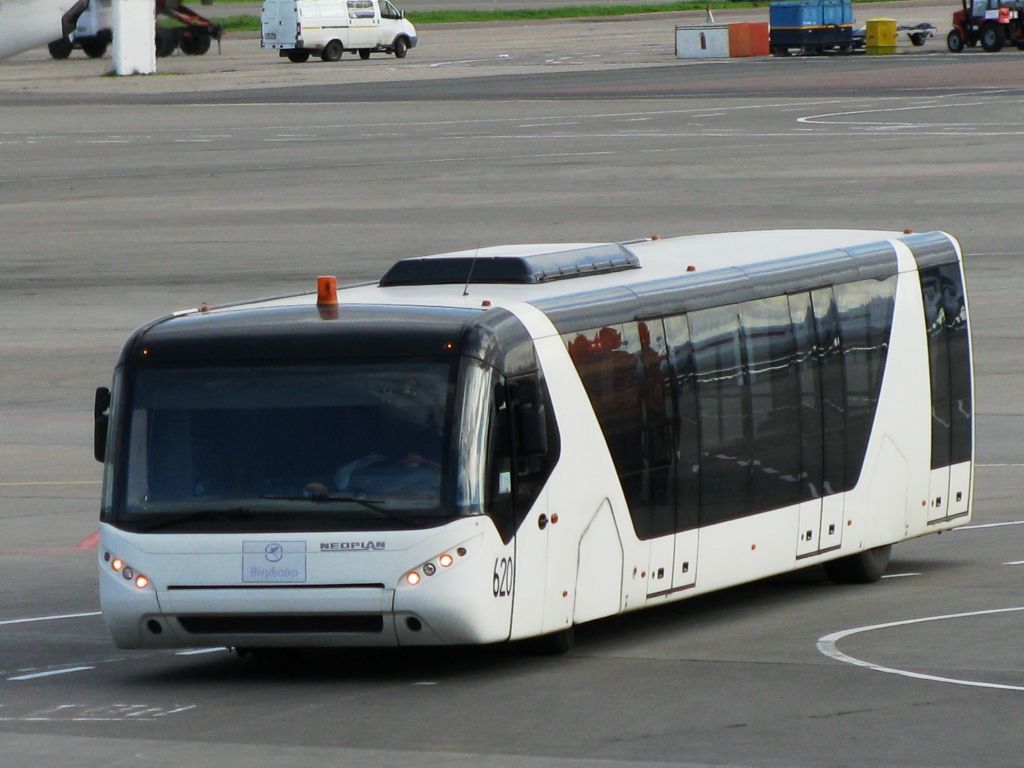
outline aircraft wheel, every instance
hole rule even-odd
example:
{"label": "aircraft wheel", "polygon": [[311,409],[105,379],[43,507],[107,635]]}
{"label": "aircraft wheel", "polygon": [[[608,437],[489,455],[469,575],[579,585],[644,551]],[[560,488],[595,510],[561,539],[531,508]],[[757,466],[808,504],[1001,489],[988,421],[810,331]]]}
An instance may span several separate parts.
{"label": "aircraft wheel", "polygon": [[182,35],[180,45],[183,52],[188,55],[203,55],[209,51],[211,44],[211,38],[207,33],[200,31],[195,31],[188,35]]}
{"label": "aircraft wheel", "polygon": [[178,46],[179,39],[177,30],[163,27],[156,27],[155,48],[156,56],[161,58],[170,56]]}
{"label": "aircraft wheel", "polygon": [[103,40],[91,40],[87,41],[83,41],[81,44],[82,49],[89,58],[97,59],[103,57],[107,49],[107,42]]}
{"label": "aircraft wheel", "polygon": [[53,41],[48,44],[48,49],[52,58],[56,60],[65,60],[71,55],[73,48],[73,44],[66,38],[62,38],[57,40]]}

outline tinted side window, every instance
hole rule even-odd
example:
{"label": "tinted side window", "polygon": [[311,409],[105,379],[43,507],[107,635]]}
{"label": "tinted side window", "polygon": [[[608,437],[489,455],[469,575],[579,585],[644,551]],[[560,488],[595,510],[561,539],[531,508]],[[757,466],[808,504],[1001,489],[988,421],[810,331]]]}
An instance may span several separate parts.
{"label": "tinted side window", "polygon": [[749,463],[750,456],[747,426],[749,419],[746,409],[740,335],[737,307],[729,306],[698,311],[688,315],[697,379],[701,444],[700,478],[701,526],[743,516],[750,511]]}
{"label": "tinted side window", "polygon": [[604,435],[617,472],[621,476],[635,473],[643,469],[637,443],[641,422],[639,377],[637,370],[635,353],[639,351],[639,339],[635,331],[628,337],[620,324],[569,335],[565,337],[570,355],[579,373]]}
{"label": "tinted side window", "polygon": [[959,265],[954,263],[925,268],[920,271],[920,278],[928,342],[932,403],[932,467],[936,468],[971,460],[971,391],[969,338],[963,286]]}
{"label": "tinted side window", "polygon": [[659,319],[626,324],[627,334],[637,333],[639,348],[635,365],[640,379],[641,417],[639,445],[634,445],[634,450],[639,451],[642,466],[640,472],[629,478],[623,478],[623,485],[630,488],[627,498],[636,529],[642,538],[651,538],[672,533],[675,529],[675,516],[673,500],[672,404],[671,379],[668,373],[668,353],[663,322]]}
{"label": "tinted side window", "polygon": [[845,414],[846,406],[844,362],[839,335],[838,313],[833,288],[824,288],[812,291],[812,302],[817,340],[816,355],[818,361],[822,392],[823,460],[822,490],[825,496],[846,490],[845,472],[846,468]]}
{"label": "tinted side window", "polygon": [[838,307],[846,377],[846,432],[846,488],[853,488],[859,479],[878,400],[887,352],[893,312],[896,276],[883,280],[869,280],[837,286],[835,290]]}
{"label": "tinted side window", "polygon": [[676,524],[676,530],[683,531],[695,528],[699,525],[700,486],[699,482],[700,462],[700,441],[696,373],[687,319],[684,315],[665,318],[666,337],[668,342],[673,391],[676,404],[674,425]]}
{"label": "tinted side window", "polygon": [[824,455],[821,376],[819,368],[817,338],[810,293],[802,293],[788,297],[794,337],[794,357],[800,393],[799,414],[801,468],[800,479],[800,498],[805,501],[823,496]]}
{"label": "tinted side window", "polygon": [[959,264],[949,264],[939,267],[943,278],[944,301],[949,343],[951,418],[951,462],[956,463],[971,461],[973,454],[972,417],[972,382],[970,366],[970,341],[964,285]]}
{"label": "tinted side window", "polygon": [[951,420],[949,348],[944,310],[942,278],[938,266],[922,270],[919,275],[923,301],[929,361],[931,403],[931,465],[933,469],[950,465],[950,426]]}
{"label": "tinted side window", "polygon": [[781,296],[744,303],[740,307],[750,421],[750,487],[752,495],[751,512],[782,507],[799,502],[800,488],[800,432],[799,409],[800,399],[794,355],[793,332],[787,299]]}
{"label": "tinted side window", "polygon": [[565,340],[594,410],[614,463],[638,537],[647,539],[675,531],[675,515],[673,503],[673,458],[671,378],[668,373],[668,353],[662,321],[635,322],[567,335]]}

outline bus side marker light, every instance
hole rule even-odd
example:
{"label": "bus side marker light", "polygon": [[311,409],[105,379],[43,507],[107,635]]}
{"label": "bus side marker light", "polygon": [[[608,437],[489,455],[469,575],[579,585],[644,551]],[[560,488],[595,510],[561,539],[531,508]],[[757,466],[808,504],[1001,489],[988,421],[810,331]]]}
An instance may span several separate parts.
{"label": "bus side marker light", "polygon": [[141,574],[136,577],[135,582],[135,586],[139,589],[145,589],[150,583],[148,578],[144,575]]}
{"label": "bus side marker light", "polygon": [[433,576],[436,572],[436,567],[431,561],[423,565],[423,571],[426,576]]}
{"label": "bus side marker light", "polygon": [[456,551],[457,554],[461,557],[465,556],[467,554],[467,550],[463,547],[459,547]]}
{"label": "bus side marker light", "polygon": [[454,560],[452,556],[447,553],[445,553],[439,556],[439,563],[442,567],[447,568],[453,564]]}
{"label": "bus side marker light", "polygon": [[132,580],[135,575],[134,571],[130,566],[125,566],[121,572],[124,579],[129,581]]}
{"label": "bus side marker light", "polygon": [[412,571],[414,572],[409,572],[406,576],[406,580],[409,585],[414,586],[418,585],[421,581],[421,577],[418,572]]}
{"label": "bus side marker light", "polygon": [[124,562],[119,558],[115,558],[111,562],[111,568],[116,572],[121,572],[124,567]]}

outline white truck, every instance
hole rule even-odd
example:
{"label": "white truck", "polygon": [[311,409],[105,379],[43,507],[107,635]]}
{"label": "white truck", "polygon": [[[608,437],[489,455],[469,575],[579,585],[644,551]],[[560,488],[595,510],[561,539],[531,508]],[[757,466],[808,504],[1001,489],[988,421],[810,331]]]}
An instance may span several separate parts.
{"label": "white truck", "polygon": [[264,0],[261,19],[261,47],[279,50],[279,55],[287,57],[293,63],[303,63],[314,53],[325,61],[338,61],[344,51],[358,52],[361,59],[368,59],[373,52],[385,52],[403,59],[409,49],[417,45],[416,29],[389,0]]}

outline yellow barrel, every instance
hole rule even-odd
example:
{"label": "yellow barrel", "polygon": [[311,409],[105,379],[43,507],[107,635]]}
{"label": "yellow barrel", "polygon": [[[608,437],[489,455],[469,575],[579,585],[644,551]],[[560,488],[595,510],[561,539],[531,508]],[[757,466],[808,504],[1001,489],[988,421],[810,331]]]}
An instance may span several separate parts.
{"label": "yellow barrel", "polygon": [[874,18],[866,21],[866,37],[865,42],[867,55],[883,55],[895,53],[897,42],[897,21],[890,18]]}

